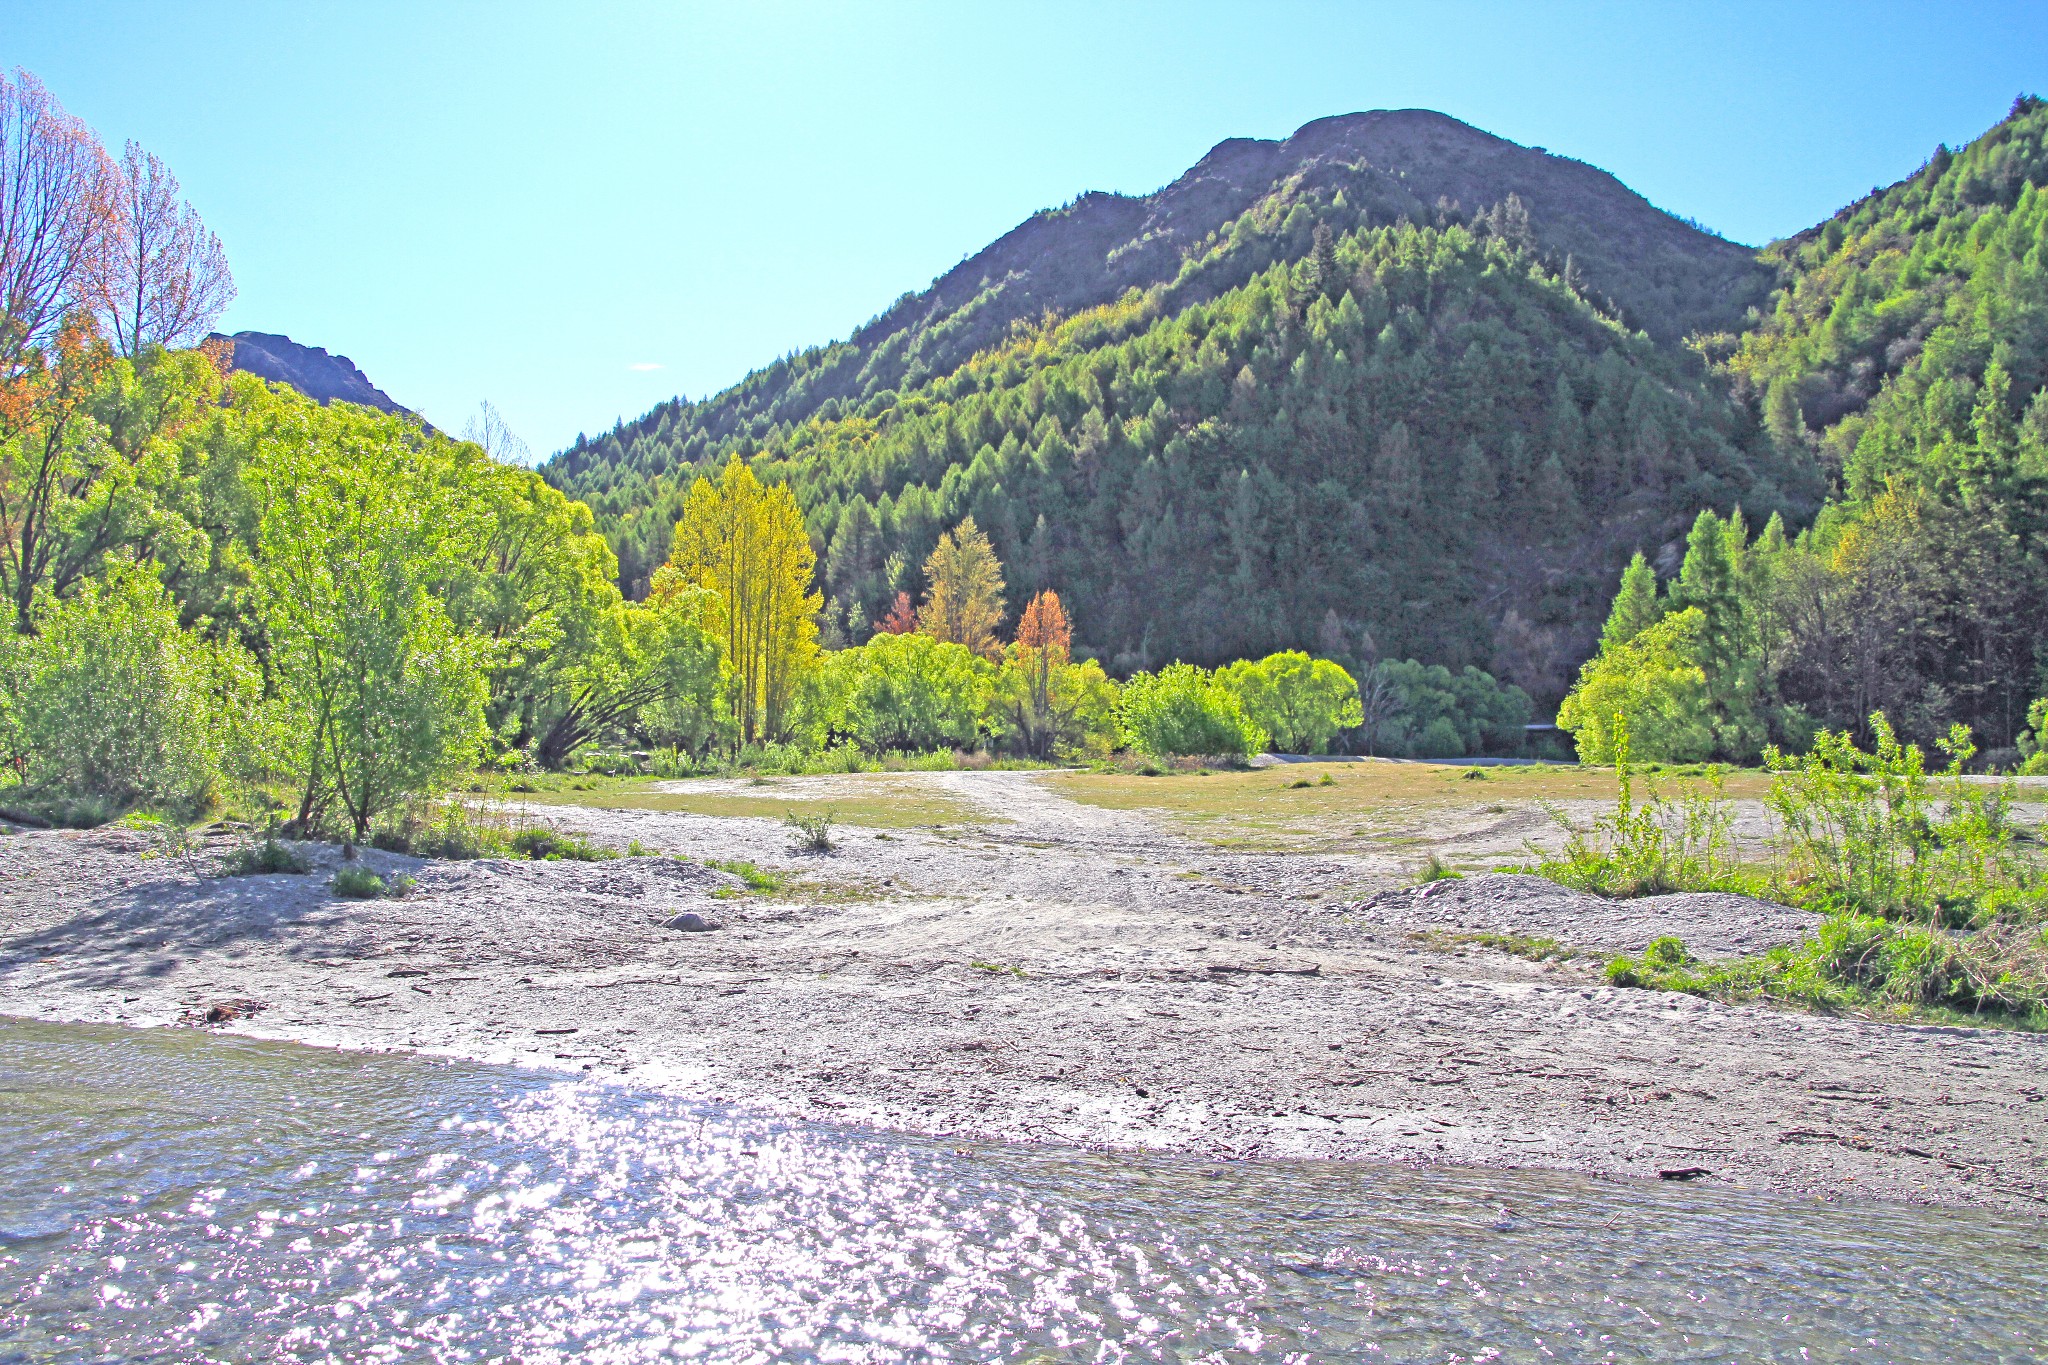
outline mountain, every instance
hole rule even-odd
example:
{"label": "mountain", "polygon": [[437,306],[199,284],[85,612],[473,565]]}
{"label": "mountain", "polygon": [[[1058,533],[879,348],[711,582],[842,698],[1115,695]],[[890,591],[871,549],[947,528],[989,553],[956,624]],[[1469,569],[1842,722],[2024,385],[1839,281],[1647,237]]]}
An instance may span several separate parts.
{"label": "mountain", "polygon": [[1409,109],[1318,120],[1284,141],[1229,140],[1152,196],[1088,195],[1031,219],[840,342],[786,358],[701,403],[677,400],[552,458],[543,475],[595,509],[633,588],[663,559],[681,494],[694,473],[738,452],[794,486],[820,553],[834,626],[858,639],[897,589],[918,591],[917,568],[939,532],[971,512],[991,532],[1017,590],[1056,586],[1076,610],[1080,640],[1123,668],[1183,657],[1205,662],[1289,644],[1487,666],[1554,698],[1590,642],[1619,564],[1633,550],[1673,547],[1691,513],[1704,504],[1810,517],[1824,490],[1810,454],[1778,447],[1680,339],[1741,329],[1779,279],[1774,263],[1660,211],[1598,168],[1505,141],[1439,114]]}
{"label": "mountain", "polygon": [[243,330],[230,337],[214,334],[207,339],[210,344],[231,346],[229,362],[233,370],[251,373],[271,382],[283,383],[322,403],[342,401],[398,413],[409,412],[372,383],[347,356],[332,355],[323,348],[304,346],[283,335]]}

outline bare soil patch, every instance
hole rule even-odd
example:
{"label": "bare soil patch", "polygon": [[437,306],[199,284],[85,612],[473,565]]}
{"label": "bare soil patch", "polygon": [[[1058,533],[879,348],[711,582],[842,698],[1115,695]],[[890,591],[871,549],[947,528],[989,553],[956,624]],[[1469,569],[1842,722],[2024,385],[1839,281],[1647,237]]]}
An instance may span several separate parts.
{"label": "bare soil patch", "polygon": [[[1812,1194],[2040,1208],[2048,1195],[2040,1151],[2048,1139],[2048,1038],[1993,1030],[1907,1027],[1608,988],[1591,962],[1533,962],[1452,937],[1479,927],[1613,949],[1673,931],[1701,952],[1748,949],[1799,933],[1796,913],[1729,896],[1609,904],[1517,878],[1473,878],[1422,897],[1399,891],[1407,850],[1231,850],[1192,835],[1176,817],[1064,798],[1069,779],[1040,773],[957,772],[793,779],[804,802],[849,801],[872,776],[972,817],[946,829],[846,827],[832,855],[797,855],[779,819],[666,809],[535,808],[616,848],[634,839],[664,854],[594,863],[431,863],[368,852],[372,867],[416,882],[403,898],[342,902],[325,891],[338,851],[319,847],[314,875],[217,878],[220,840],[190,858],[164,857],[128,831],[20,833],[0,839],[0,1013],[164,1026],[179,1022],[353,1048],[411,1048],[613,1075],[798,1116],[975,1137],[1177,1149],[1222,1157],[1276,1155],[1557,1168],[1635,1177],[1700,1167],[1700,1179]],[[763,896],[706,860],[744,860],[788,875],[784,891]],[[662,927],[687,911],[724,926],[695,933]]]}

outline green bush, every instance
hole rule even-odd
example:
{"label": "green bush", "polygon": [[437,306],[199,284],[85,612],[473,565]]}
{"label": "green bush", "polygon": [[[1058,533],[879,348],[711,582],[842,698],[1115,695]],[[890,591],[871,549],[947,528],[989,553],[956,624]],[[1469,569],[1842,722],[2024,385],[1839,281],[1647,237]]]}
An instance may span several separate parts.
{"label": "green bush", "polygon": [[1154,673],[1137,673],[1123,685],[1118,706],[1119,728],[1125,743],[1135,750],[1159,758],[1182,756],[1242,757],[1264,750],[1268,738],[1264,729],[1246,715],[1236,695],[1218,683],[1207,670],[1177,662]]}
{"label": "green bush", "polygon": [[2017,793],[2010,783],[1978,785],[1963,778],[1963,767],[1975,752],[1968,731],[1958,725],[1940,745],[1951,760],[1938,780],[1928,777],[1920,749],[1900,742],[1882,711],[1869,718],[1876,744],[1870,753],[1859,749],[1848,734],[1821,731],[1808,754],[1792,757],[1772,748],[1765,755],[1774,778],[1767,803],[1781,826],[1776,874],[1781,894],[1801,904],[1954,927],[1980,926],[1998,919],[2039,918],[2048,908],[2048,875],[2023,843],[2011,810]]}
{"label": "green bush", "polygon": [[2048,697],[2033,700],[2027,712],[2026,727],[2016,739],[2023,761],[2018,771],[2023,775],[2048,775]]}
{"label": "green bush", "polygon": [[1591,831],[1580,831],[1557,810],[1550,813],[1568,833],[1560,855],[1540,858],[1524,870],[1596,895],[1623,898],[1688,890],[1756,891],[1759,887],[1737,867],[1731,836],[1735,810],[1724,795],[1719,770],[1710,770],[1708,791],[1688,790],[1669,800],[1648,783],[1644,800],[1637,804],[1628,725],[1617,719],[1614,751],[1619,789],[1615,812],[1597,818]]}
{"label": "green bush", "polygon": [[821,677],[806,689],[802,721],[821,741],[828,736],[850,737],[869,754],[900,750],[928,751],[975,745],[986,709],[994,667],[965,646],[942,641],[920,632],[878,634],[863,645],[827,654],[819,671]]}
{"label": "green bush", "polygon": [[785,823],[794,833],[797,851],[823,854],[833,850],[835,846],[831,837],[832,812],[802,813],[792,811],[785,814]]}
{"label": "green bush", "polygon": [[241,650],[204,641],[179,627],[176,605],[153,576],[131,567],[114,571],[43,615],[36,638],[8,637],[0,661],[8,673],[3,731],[25,787],[44,796],[51,823],[99,823],[119,809],[144,803],[190,810],[208,805],[223,773],[232,740],[253,711],[254,667]]}
{"label": "green bush", "polygon": [[1754,958],[1707,964],[1656,955],[1656,943],[1639,958],[1619,957],[1607,964],[1606,979],[1616,986],[1669,990],[1728,999],[1767,999],[1827,1009],[1849,1009],[1914,1017],[1932,1012],[1939,1017],[1999,1018],[2034,1030],[2048,1028],[2048,932],[2037,925],[1999,927],[1964,935],[1841,909],[1825,918],[1807,941]]}
{"label": "green bush", "polygon": [[310,863],[304,855],[279,839],[274,830],[268,830],[262,839],[241,844],[229,853],[222,865],[222,874],[226,876],[277,874],[307,874],[310,870]]}
{"label": "green bush", "polygon": [[511,850],[531,860],[602,861],[616,858],[620,855],[614,850],[596,844],[583,836],[542,827],[534,827],[518,831],[510,839]]}
{"label": "green bush", "polygon": [[1661,939],[1638,958],[1618,957],[1607,968],[1611,983],[1730,997],[1766,997],[1831,1008],[2004,1017],[2028,1027],[2048,1028],[2048,875],[2012,818],[2013,786],[1971,784],[1962,772],[1974,749],[1960,726],[1942,744],[1950,760],[1944,773],[1930,778],[1919,749],[1899,742],[1884,714],[1870,717],[1875,746],[1863,752],[1847,734],[1821,732],[1809,754],[1793,757],[1767,750],[1774,778],[1767,802],[1778,824],[1768,869],[1754,878],[1735,878],[1725,855],[1727,804],[1718,793],[1678,817],[1654,797],[1639,810],[1630,803],[1626,725],[1619,728],[1623,789],[1616,815],[1600,822],[1608,837],[1598,847],[1576,839],[1566,856],[1533,869],[1562,882],[1608,893],[1743,887],[1826,914],[1807,942],[1750,959],[1701,966]]}

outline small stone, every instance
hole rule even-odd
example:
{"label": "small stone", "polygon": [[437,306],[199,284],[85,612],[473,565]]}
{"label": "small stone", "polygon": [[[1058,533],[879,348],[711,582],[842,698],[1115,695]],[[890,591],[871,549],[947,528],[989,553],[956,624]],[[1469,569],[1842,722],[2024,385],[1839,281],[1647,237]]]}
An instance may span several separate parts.
{"label": "small stone", "polygon": [[725,927],[722,922],[708,918],[697,912],[685,910],[664,922],[664,927],[684,932],[703,932],[719,930]]}

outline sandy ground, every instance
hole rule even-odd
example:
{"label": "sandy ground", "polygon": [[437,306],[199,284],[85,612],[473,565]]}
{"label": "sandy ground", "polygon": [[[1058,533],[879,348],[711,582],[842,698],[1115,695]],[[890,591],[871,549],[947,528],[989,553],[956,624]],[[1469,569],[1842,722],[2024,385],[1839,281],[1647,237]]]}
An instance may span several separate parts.
{"label": "sandy ground", "polygon": [[[1812,1195],[2048,1209],[2048,1036],[1870,1023],[1605,987],[1593,960],[1539,964],[1453,936],[1478,932],[1533,934],[1588,948],[1634,948],[1667,931],[1704,954],[1750,951],[1800,935],[1801,913],[1725,895],[1607,903],[1526,878],[1497,876],[1394,890],[1384,857],[1221,852],[1140,811],[1102,810],[1057,796],[1038,773],[888,774],[971,803],[989,822],[949,832],[840,829],[834,853],[800,856],[774,821],[644,811],[552,810],[549,816],[621,848],[629,841],[692,859],[744,859],[794,875],[781,894],[743,894],[735,876],[662,855],[595,863],[433,863],[366,852],[373,867],[417,878],[403,899],[335,900],[325,887],[339,851],[321,847],[315,876],[215,877],[221,845],[174,857],[132,832],[18,832],[0,839],[0,1014],[169,1026],[237,1000],[262,1008],[215,1027],[302,1042],[541,1063],[805,1117],[959,1136],[1169,1149],[1225,1157],[1278,1156],[1559,1168],[1642,1178],[1695,1167],[1705,1180]],[[716,932],[676,932],[663,922],[686,910],[722,923]],[[883,779],[805,778],[826,795]]]}

